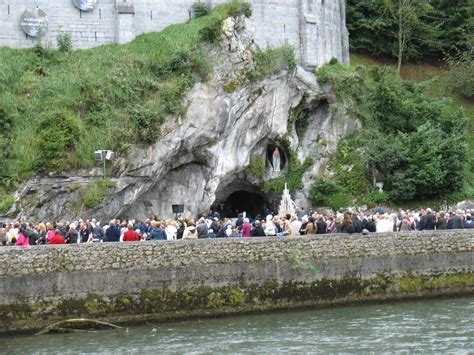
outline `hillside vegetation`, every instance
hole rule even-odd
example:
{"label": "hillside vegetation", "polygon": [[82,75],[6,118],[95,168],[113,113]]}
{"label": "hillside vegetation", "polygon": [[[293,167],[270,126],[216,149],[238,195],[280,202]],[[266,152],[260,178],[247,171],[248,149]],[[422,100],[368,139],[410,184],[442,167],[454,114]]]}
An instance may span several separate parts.
{"label": "hillside vegetation", "polygon": [[[333,83],[340,99],[352,102],[354,110],[350,113],[361,120],[364,129],[342,140],[328,167],[333,178],[318,178],[311,189],[314,203],[328,205],[336,209],[355,204],[391,204],[411,206],[428,205],[436,206],[474,197],[474,93],[473,30],[473,9],[468,0],[451,1],[437,0],[433,1],[417,0],[402,2],[387,0],[348,1],[347,16],[351,49],[351,67],[335,63],[324,67],[316,72],[319,80]],[[396,71],[401,36],[403,39],[403,57],[399,78]],[[374,180],[384,182],[384,193],[380,193],[373,186]],[[405,24],[405,32],[400,32],[399,23]]]}
{"label": "hillside vegetation", "polygon": [[98,149],[110,149],[123,153],[133,144],[147,144],[155,142],[160,136],[160,126],[168,115],[178,116],[186,112],[181,100],[189,88],[197,81],[206,80],[212,69],[212,62],[209,57],[209,49],[219,37],[222,22],[226,17],[239,14],[251,15],[250,6],[246,2],[234,0],[226,4],[218,6],[211,12],[196,11],[196,17],[184,24],[170,26],[161,32],[142,35],[127,45],[109,45],[86,50],[68,51],[68,46],[63,44],[64,51],[53,51],[37,46],[32,49],[20,49],[0,48],[0,151],[3,167],[0,173],[0,189],[7,191],[13,189],[18,183],[33,175],[76,168],[86,168],[93,165],[93,152]]}
{"label": "hillside vegetation", "polygon": [[[400,56],[398,23],[391,14],[398,2],[393,0],[348,0],[348,27],[351,33],[352,65],[346,66],[333,62],[319,69],[316,74],[321,83],[332,83],[339,99],[353,103],[351,114],[362,122],[364,129],[342,140],[328,167],[332,177],[317,178],[312,190],[312,197],[317,205],[324,204],[336,208],[357,204],[398,203],[431,199],[456,201],[474,195],[474,125],[472,37],[472,9],[467,0],[450,1],[442,0],[411,0],[413,15],[403,9],[410,31],[405,32],[401,74],[399,79],[394,68]],[[86,50],[71,51],[66,33],[59,37],[61,50],[52,51],[38,45],[32,49],[0,49],[0,152],[4,167],[0,173],[0,195],[13,191],[19,183],[32,176],[94,166],[93,151],[107,148],[123,154],[134,144],[153,144],[159,140],[165,119],[184,115],[183,97],[196,82],[207,80],[213,68],[213,60],[208,53],[218,43],[223,19],[236,14],[252,15],[250,6],[246,1],[234,0],[210,10],[204,3],[194,5],[194,18],[183,24],[170,26],[161,32],[141,35],[127,45],[109,45]],[[293,70],[296,66],[293,48],[286,46],[256,53],[254,68],[247,73],[245,80],[254,81],[285,68]],[[289,182],[293,189],[300,188],[301,178],[311,162],[298,162],[295,155],[290,157]],[[280,192],[285,181],[277,178],[263,186],[264,190]],[[13,202],[12,196],[2,196],[0,211],[6,210]],[[385,182],[384,193],[379,193],[373,186],[374,180]],[[223,86],[226,92],[232,92],[239,83],[230,82]],[[92,205],[98,202],[84,197],[83,205]],[[108,186],[97,186],[90,194],[103,196],[96,192]],[[261,163],[254,162],[255,170],[261,171]]]}
{"label": "hillside vegetation", "polygon": [[[394,68],[389,66],[367,65],[346,66],[336,63],[325,65],[315,73],[321,82],[329,82],[333,85],[340,100],[350,102],[352,108],[349,114],[361,121],[363,128],[340,142],[337,150],[331,159],[327,169],[333,174],[331,178],[321,177],[315,181],[312,192],[315,203],[327,205],[336,209],[354,204],[362,204],[373,205],[392,202],[398,203],[415,200],[435,199],[440,202],[461,200],[472,193],[472,187],[467,183],[469,174],[468,122],[462,108],[443,97],[431,97],[424,92],[427,83],[401,79],[397,76]],[[374,181],[384,182],[384,193],[380,193],[373,186]]]}
{"label": "hillside vegetation", "polygon": [[[452,74],[448,67],[426,63],[406,63],[402,66],[401,79],[414,81],[420,83],[424,82],[423,89],[423,93],[429,97],[434,98],[445,98],[447,105],[453,110],[462,109],[467,119],[467,123],[464,129],[468,135],[469,150],[468,161],[468,173],[465,179],[465,183],[472,188],[474,188],[474,99],[453,91],[451,86]],[[360,65],[370,66],[374,65],[378,66],[395,65],[395,61],[388,58],[384,58],[358,53],[351,53],[351,66],[356,67]]]}

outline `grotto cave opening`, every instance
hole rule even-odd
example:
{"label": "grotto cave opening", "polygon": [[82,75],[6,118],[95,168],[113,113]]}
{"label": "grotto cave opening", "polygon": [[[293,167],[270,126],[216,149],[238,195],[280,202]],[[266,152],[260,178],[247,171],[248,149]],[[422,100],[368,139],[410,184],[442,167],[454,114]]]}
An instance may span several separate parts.
{"label": "grotto cave opening", "polygon": [[217,210],[221,215],[221,217],[233,218],[237,217],[239,213],[246,212],[246,215],[253,218],[259,216],[263,218],[268,210],[268,202],[266,197],[263,193],[256,191],[238,190],[230,193],[227,197],[217,200],[211,209]]}

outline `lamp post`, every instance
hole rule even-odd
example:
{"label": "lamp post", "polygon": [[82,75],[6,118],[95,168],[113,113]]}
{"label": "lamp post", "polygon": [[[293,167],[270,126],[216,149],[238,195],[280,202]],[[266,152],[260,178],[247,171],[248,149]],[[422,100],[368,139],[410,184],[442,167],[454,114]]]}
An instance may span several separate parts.
{"label": "lamp post", "polygon": [[104,181],[106,178],[106,161],[108,160],[112,160],[114,155],[113,151],[109,150],[98,150],[96,151],[95,152],[95,160],[98,161],[102,161],[103,163],[103,175]]}

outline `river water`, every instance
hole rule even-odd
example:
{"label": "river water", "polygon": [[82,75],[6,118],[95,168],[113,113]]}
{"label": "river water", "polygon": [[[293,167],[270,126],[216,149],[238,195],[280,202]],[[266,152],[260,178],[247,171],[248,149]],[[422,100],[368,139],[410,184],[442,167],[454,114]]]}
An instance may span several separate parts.
{"label": "river water", "polygon": [[16,353],[20,354],[39,353],[59,353],[63,354],[92,353],[106,353],[111,354],[135,352],[143,353],[184,352],[228,353],[251,352],[255,353],[306,352],[326,353],[331,352],[369,352],[468,353],[474,351],[474,297],[412,301],[286,312],[156,324],[111,331],[93,332],[74,334],[56,334],[37,336],[0,337],[0,353]]}

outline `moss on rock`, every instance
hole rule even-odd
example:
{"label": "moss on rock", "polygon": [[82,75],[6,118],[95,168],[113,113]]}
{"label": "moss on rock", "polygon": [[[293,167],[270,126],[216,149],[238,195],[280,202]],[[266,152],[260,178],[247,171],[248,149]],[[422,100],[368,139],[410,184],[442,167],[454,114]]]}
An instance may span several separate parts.
{"label": "moss on rock", "polygon": [[409,272],[402,275],[387,273],[378,274],[368,279],[363,279],[358,275],[349,274],[338,280],[323,279],[310,283],[293,281],[280,284],[272,278],[260,285],[239,285],[210,288],[202,286],[192,290],[148,289],[136,294],[120,294],[113,296],[102,296],[90,293],[85,299],[65,299],[58,304],[46,299],[30,304],[24,299],[19,299],[17,304],[0,306],[1,332],[22,329],[38,329],[58,320],[77,317],[98,318],[115,322],[137,322],[149,319],[161,320],[260,311],[295,307],[324,305],[330,304],[427,296],[441,294],[455,294],[472,293],[474,286],[474,276],[471,272],[451,274],[442,274],[434,276],[416,275]]}

